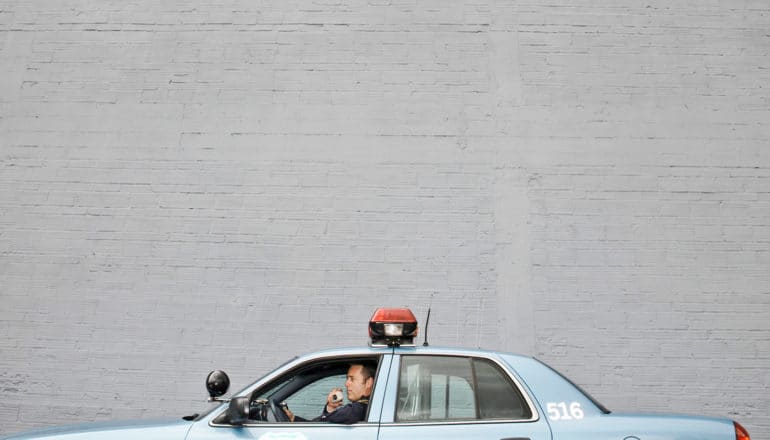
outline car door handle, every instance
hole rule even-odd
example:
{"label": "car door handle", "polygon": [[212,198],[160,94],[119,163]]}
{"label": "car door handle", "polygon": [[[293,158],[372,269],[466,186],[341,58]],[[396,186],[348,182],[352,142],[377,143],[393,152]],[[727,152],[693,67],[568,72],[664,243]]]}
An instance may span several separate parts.
{"label": "car door handle", "polygon": [[520,437],[516,437],[514,438],[503,438],[499,440],[531,440],[530,438]]}

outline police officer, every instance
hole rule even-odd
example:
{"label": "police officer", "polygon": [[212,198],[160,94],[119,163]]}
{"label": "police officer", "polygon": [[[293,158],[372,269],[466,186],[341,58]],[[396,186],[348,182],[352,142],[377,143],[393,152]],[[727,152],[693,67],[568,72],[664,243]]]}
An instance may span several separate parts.
{"label": "police officer", "polygon": [[[325,422],[345,424],[352,424],[361,421],[365,418],[374,381],[375,367],[363,364],[352,364],[349,368],[345,385],[350,403],[343,406],[343,399],[336,399],[335,395],[342,392],[341,388],[335,388],[328,394],[326,404],[321,415],[310,421],[317,422]],[[283,409],[291,422],[307,420],[293,414],[287,407]]]}

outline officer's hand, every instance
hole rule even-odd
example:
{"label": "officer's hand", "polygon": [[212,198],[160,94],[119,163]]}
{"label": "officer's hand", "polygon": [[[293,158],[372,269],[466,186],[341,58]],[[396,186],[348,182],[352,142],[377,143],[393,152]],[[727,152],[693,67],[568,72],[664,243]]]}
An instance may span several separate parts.
{"label": "officer's hand", "polygon": [[327,404],[326,406],[327,412],[331,413],[332,412],[343,405],[344,402],[342,390],[343,389],[338,387],[331,390],[327,397]]}
{"label": "officer's hand", "polygon": [[290,422],[294,422],[295,418],[294,414],[290,411],[288,407],[283,407],[282,409],[288,418]]}

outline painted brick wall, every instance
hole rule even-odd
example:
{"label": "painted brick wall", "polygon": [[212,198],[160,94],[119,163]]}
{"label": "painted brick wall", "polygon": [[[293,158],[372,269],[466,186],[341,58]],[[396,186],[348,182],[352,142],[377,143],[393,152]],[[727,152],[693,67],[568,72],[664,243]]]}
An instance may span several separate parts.
{"label": "painted brick wall", "polygon": [[180,415],[205,408],[203,378],[212,368],[224,368],[240,386],[295,354],[323,347],[364,344],[363,322],[378,305],[410,305],[421,317],[432,303],[431,339],[438,344],[488,347],[537,355],[571,376],[612,409],[686,412],[737,418],[758,438],[770,437],[770,289],[770,8],[765,1],[512,1],[448,2],[442,0],[298,2],[0,1],[0,433],[75,421]]}

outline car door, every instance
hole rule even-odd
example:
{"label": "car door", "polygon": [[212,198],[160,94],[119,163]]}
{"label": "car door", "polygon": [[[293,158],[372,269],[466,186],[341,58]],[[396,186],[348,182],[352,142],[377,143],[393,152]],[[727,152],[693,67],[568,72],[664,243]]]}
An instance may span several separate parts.
{"label": "car door", "polygon": [[408,438],[433,439],[508,439],[551,440],[550,429],[545,419],[541,417],[532,401],[513,375],[495,360],[481,356],[439,355],[417,353],[403,354],[394,359],[388,382],[389,388],[384,404],[379,440],[392,440]]}
{"label": "car door", "polygon": [[[389,371],[392,355],[385,355],[380,357],[380,363],[369,407],[367,419],[361,422],[350,425],[344,425],[322,422],[303,422],[249,421],[242,425],[237,426],[219,422],[226,406],[214,412],[209,416],[196,422],[188,435],[187,440],[360,440],[376,440],[383,397],[386,391],[385,382],[389,376]],[[327,394],[331,388],[344,383],[345,376],[330,375],[309,384],[296,391],[284,400],[296,415],[309,419],[313,416],[321,413]],[[264,391],[257,388],[253,393],[259,398]],[[265,387],[270,389],[273,385]]]}

